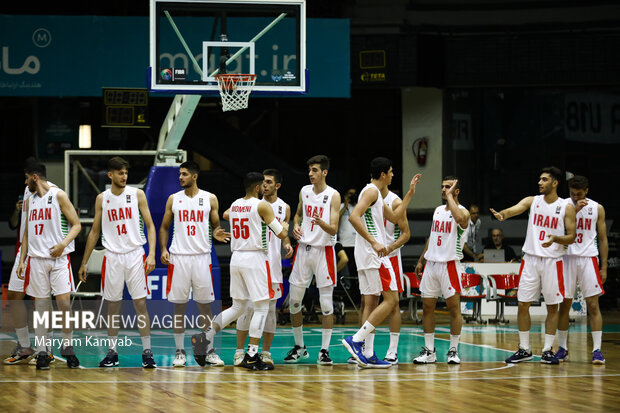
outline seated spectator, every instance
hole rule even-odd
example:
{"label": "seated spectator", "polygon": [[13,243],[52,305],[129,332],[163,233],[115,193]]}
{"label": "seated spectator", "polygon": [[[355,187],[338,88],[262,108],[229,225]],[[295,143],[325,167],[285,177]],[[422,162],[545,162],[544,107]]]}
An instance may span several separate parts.
{"label": "seated spectator", "polygon": [[466,234],[465,235],[465,243],[463,247],[464,261],[472,261],[476,262],[483,259],[482,237],[481,226],[481,221],[479,217],[480,213],[477,205],[472,204],[469,209],[470,219]]}
{"label": "seated spectator", "polygon": [[504,237],[503,232],[500,228],[495,228],[491,230],[491,236],[492,242],[486,246],[486,249],[504,249],[504,258],[506,262],[517,262],[521,260],[517,257],[512,247],[508,245],[504,245]]}

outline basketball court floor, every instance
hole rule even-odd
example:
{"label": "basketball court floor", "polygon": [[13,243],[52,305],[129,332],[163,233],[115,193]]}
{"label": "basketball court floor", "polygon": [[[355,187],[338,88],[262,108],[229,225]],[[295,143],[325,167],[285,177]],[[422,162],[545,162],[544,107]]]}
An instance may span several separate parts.
{"label": "basketball court floor", "polygon": [[[253,372],[232,366],[235,344],[235,329],[226,329],[221,335],[217,351],[226,363],[225,367],[199,367],[191,357],[190,330],[186,333],[187,368],[171,368],[175,352],[173,336],[169,330],[152,330],[152,345],[158,369],[146,370],[141,368],[141,348],[138,333],[120,331],[119,335],[136,336],[132,347],[119,349],[120,367],[108,369],[96,367],[106,352],[79,354],[81,369],[69,370],[59,356],[49,371],[38,371],[30,365],[0,366],[0,402],[3,411],[35,411],[52,408],[85,410],[94,408],[114,411],[130,409],[134,411],[184,411],[197,408],[212,411],[365,411],[552,411],[558,409],[574,411],[620,411],[620,317],[615,313],[603,315],[608,321],[603,332],[603,352],[607,360],[606,366],[595,366],[590,363],[591,340],[584,321],[571,325],[569,340],[570,361],[553,366],[539,364],[539,359],[517,365],[506,365],[503,360],[516,349],[518,338],[515,320],[505,325],[464,325],[459,349],[462,365],[450,366],[444,362],[448,347],[449,327],[439,314],[436,335],[438,364],[415,366],[410,362],[424,344],[422,327],[414,324],[403,324],[398,351],[400,364],[384,370],[364,369],[345,363],[349,355],[340,343],[341,339],[355,331],[354,325],[334,328],[330,352],[335,362],[334,366],[316,366],[316,359],[321,340],[320,325],[305,327],[304,338],[311,357],[296,365],[283,365],[282,360],[294,343],[290,326],[279,327],[271,351],[277,367],[272,372]],[[543,319],[533,318],[531,342],[535,356],[541,353]],[[376,353],[382,357],[390,342],[387,327],[380,327],[375,340]],[[0,352],[7,355],[15,345],[12,336],[5,334],[0,339]],[[92,331],[84,334],[105,336],[105,332]]]}

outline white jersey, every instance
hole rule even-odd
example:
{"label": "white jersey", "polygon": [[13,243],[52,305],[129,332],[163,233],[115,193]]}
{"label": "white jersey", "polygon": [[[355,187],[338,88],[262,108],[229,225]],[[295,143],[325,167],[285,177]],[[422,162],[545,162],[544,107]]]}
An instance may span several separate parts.
{"label": "white jersey", "polygon": [[101,225],[102,231],[102,244],[108,250],[115,253],[128,253],[142,246],[146,243],[146,239],[144,231],[144,224],[139,210],[137,193],[138,189],[127,185],[119,196],[112,194],[111,188],[103,192]]}
{"label": "white jersey", "polygon": [[[32,194],[28,199],[28,215],[27,219],[28,231],[28,256],[40,258],[53,258],[50,254],[50,249],[64,240],[71,228],[71,226],[62,212],[57,197],[61,190],[56,187],[50,187],[47,193],[41,197],[36,193]],[[64,256],[74,251],[74,241],[72,241],[63,251],[61,256]]]}
{"label": "white jersey", "polygon": [[186,196],[184,189],[172,195],[172,212],[174,217],[173,226],[173,235],[170,250],[171,253],[181,255],[210,254],[212,243],[212,229],[210,221],[211,204],[210,201],[211,194],[207,191],[201,190],[193,197]]}
{"label": "white jersey", "polygon": [[[358,202],[366,191],[374,189],[377,193],[377,200],[366,210],[362,216],[362,223],[369,234],[378,242],[383,245],[387,245],[387,235],[384,222],[384,207],[383,198],[379,190],[375,184],[370,183],[365,186],[360,193],[358,198]],[[381,260],[369,242],[357,233],[354,252],[355,260],[358,270],[373,269],[377,269],[381,267]]]}
{"label": "white jersey", "polygon": [[567,200],[559,198],[549,205],[544,199],[544,195],[539,195],[534,197],[530,208],[526,238],[522,250],[527,254],[540,257],[547,257],[558,258],[565,254],[566,250],[566,246],[554,242],[550,247],[545,248],[541,245],[547,241],[550,235],[561,236],[565,235],[564,219]]}
{"label": "white jersey", "polygon": [[[597,239],[598,203],[590,199],[587,199],[588,204],[581,209],[576,215],[576,238],[574,243],[568,246],[566,255],[586,257],[595,257],[599,255]],[[573,202],[569,198],[568,202]]]}
{"label": "white jersey", "polygon": [[302,215],[302,238],[298,241],[302,244],[314,246],[333,246],[336,242],[336,235],[332,236],[316,225],[312,223],[312,216],[316,213],[325,222],[329,224],[331,216],[331,202],[336,190],[328,186],[319,194],[314,194],[313,185],[306,185],[301,189]]}
{"label": "white jersey", "polygon": [[[462,248],[464,241],[466,230],[457,223],[447,205],[441,205],[435,209],[428,244],[428,248],[424,256],[425,260],[437,262],[448,262],[462,259],[463,255]],[[467,209],[459,204],[457,208],[465,210]]]}
{"label": "white jersey", "polygon": [[262,201],[257,198],[253,197],[248,199],[240,198],[233,202],[230,208],[229,218],[231,225],[231,249],[233,252],[238,251],[261,251],[267,253],[268,248],[267,235],[267,226],[258,213],[258,204]]}
{"label": "white jersey", "polygon": [[[282,240],[275,235],[270,229],[267,234],[268,238],[268,254],[272,278],[273,283],[283,283],[282,274],[282,264],[281,249]],[[277,197],[276,201],[270,204],[274,212],[275,219],[281,223],[286,220],[287,204],[281,199]]]}
{"label": "white jersey", "polygon": [[[387,238],[387,244],[390,244],[394,242],[399,238],[401,234],[401,230],[398,224],[395,224],[384,218],[385,227]],[[393,204],[395,200],[401,200],[401,198],[390,190],[384,199],[385,204],[391,209],[393,209]],[[400,247],[398,249],[390,253],[388,257],[399,256],[400,254]]]}
{"label": "white jersey", "polygon": [[[23,236],[26,224],[26,218],[27,216],[26,211],[28,203],[27,201],[32,194],[27,185],[24,190],[22,207],[21,210],[21,215],[19,232],[19,236],[18,243],[22,244],[21,243]],[[51,187],[57,187],[56,185],[49,181],[46,183]]]}

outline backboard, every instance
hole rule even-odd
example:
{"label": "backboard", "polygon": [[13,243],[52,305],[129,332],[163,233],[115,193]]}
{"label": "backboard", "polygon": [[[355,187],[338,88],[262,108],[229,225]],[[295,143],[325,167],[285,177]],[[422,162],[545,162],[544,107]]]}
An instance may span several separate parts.
{"label": "backboard", "polygon": [[305,0],[150,0],[150,58],[148,74],[148,87],[151,92],[182,94],[206,94],[219,92],[214,76],[223,72],[232,73],[256,74],[257,78],[252,94],[300,94],[306,92],[306,21]]}

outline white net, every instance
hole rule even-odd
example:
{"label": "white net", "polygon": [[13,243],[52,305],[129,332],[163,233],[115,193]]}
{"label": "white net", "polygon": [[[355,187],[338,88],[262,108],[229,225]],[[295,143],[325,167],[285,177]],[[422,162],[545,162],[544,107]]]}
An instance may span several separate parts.
{"label": "white net", "polygon": [[248,99],[256,80],[256,74],[222,74],[214,76],[217,80],[222,101],[222,107],[223,111],[233,111],[248,108]]}

